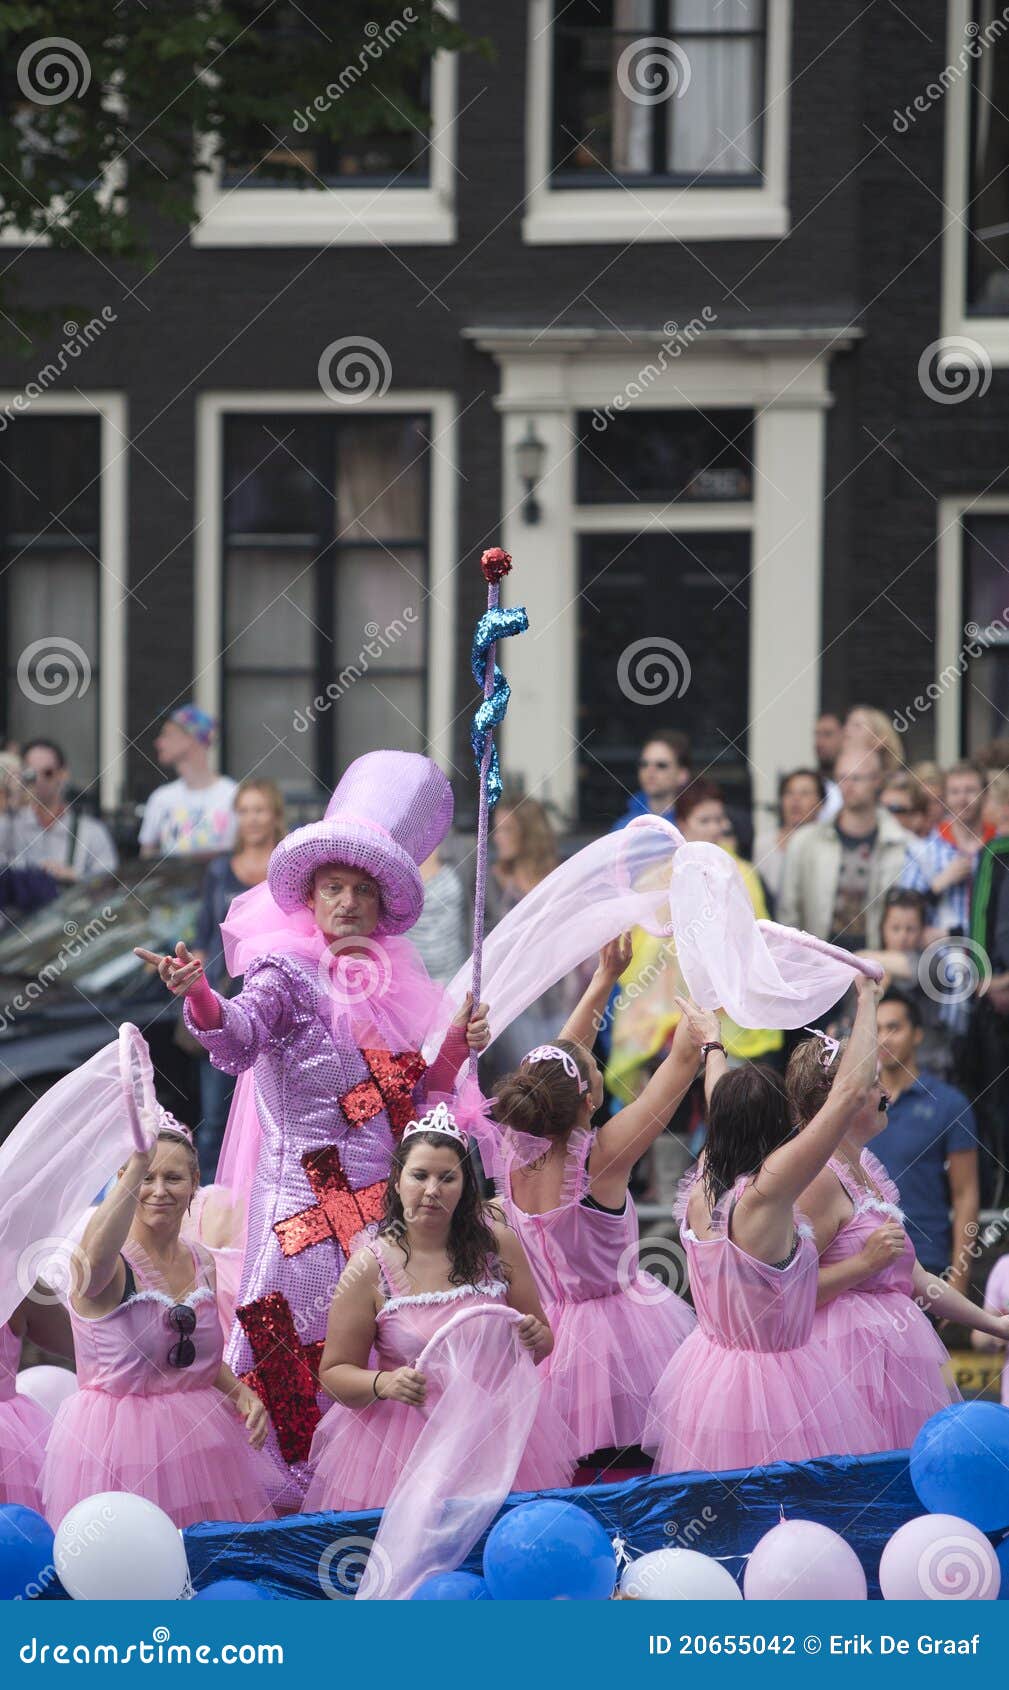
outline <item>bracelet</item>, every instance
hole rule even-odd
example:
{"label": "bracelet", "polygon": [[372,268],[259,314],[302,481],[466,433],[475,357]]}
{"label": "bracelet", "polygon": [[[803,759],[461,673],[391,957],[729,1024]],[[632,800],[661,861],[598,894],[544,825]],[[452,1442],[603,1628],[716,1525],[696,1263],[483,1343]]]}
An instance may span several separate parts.
{"label": "bracelet", "polygon": [[379,1370],[375,1375],[373,1379],[373,1397],[377,1400],[385,1400],[380,1398],[377,1387],[378,1381],[382,1374],[385,1370]]}
{"label": "bracelet", "polygon": [[726,1055],[725,1046],[719,1041],[711,1041],[702,1045],[700,1053],[702,1062],[706,1065],[707,1058],[711,1051],[718,1050],[724,1055]]}

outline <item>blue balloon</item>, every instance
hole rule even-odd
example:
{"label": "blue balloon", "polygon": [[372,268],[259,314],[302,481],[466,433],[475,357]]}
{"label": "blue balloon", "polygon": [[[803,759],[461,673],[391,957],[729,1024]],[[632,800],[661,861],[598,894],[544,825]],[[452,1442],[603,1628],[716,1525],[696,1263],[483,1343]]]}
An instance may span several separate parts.
{"label": "blue balloon", "polygon": [[608,1600],[612,1595],[617,1576],[615,1554],[609,1536],[600,1523],[584,1509],[565,1501],[546,1499],[517,1505],[493,1526],[485,1545],[483,1570],[493,1600],[547,1600],[557,1598],[580,1600]]}
{"label": "blue balloon", "polygon": [[21,1505],[4,1503],[0,1508],[0,1600],[11,1600],[15,1598],[30,1599],[54,1588],[57,1582],[53,1561],[54,1532],[37,1512]]}
{"label": "blue balloon", "polygon": [[412,1593],[411,1600],[445,1600],[466,1601],[491,1600],[490,1593],[484,1579],[476,1575],[460,1571],[450,1571],[433,1575],[423,1581]]}
{"label": "blue balloon", "polygon": [[218,1601],[259,1601],[272,1600],[271,1593],[261,1586],[241,1579],[226,1578],[215,1581],[195,1593],[195,1600]]}
{"label": "blue balloon", "polygon": [[921,1429],[910,1451],[910,1478],[920,1500],[928,1512],[952,1514],[965,1519],[984,1532],[996,1532],[1009,1527],[1009,1408],[990,1402],[974,1401],[954,1403],[931,1417]]}
{"label": "blue balloon", "polygon": [[996,1552],[1001,1572],[1001,1579],[999,1599],[1009,1601],[1009,1537],[996,1546]]}

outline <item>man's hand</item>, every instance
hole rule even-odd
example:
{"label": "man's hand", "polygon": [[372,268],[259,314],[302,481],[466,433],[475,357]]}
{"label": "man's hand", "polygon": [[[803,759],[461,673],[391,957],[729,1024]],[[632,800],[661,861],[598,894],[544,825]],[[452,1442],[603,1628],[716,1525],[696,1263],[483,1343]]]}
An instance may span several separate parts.
{"label": "man's hand", "polygon": [[174,996],[181,997],[186,996],[203,976],[203,964],[191,954],[183,941],[177,943],[175,956],[157,954],[140,947],[134,947],[134,954],[155,968],[159,976]]}
{"label": "man's hand", "polygon": [[467,1047],[480,1053],[490,1043],[490,1033],[488,1017],[489,1007],[487,1003],[481,1002],[474,1011],[472,993],[468,991],[462,1006],[453,1019],[452,1026],[458,1028],[465,1028]]}
{"label": "man's hand", "polygon": [[630,933],[625,933],[606,943],[599,952],[595,975],[597,982],[615,985],[629,966],[632,956],[632,939]]}

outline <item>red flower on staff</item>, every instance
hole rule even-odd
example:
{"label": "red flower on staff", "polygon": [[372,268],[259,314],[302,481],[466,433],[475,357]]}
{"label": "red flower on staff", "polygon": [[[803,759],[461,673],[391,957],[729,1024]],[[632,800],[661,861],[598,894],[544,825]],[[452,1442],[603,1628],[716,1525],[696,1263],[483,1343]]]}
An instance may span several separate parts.
{"label": "red flower on staff", "polygon": [[512,560],[510,555],[500,547],[493,547],[484,552],[481,559],[481,570],[489,584],[494,584],[500,581],[512,569]]}

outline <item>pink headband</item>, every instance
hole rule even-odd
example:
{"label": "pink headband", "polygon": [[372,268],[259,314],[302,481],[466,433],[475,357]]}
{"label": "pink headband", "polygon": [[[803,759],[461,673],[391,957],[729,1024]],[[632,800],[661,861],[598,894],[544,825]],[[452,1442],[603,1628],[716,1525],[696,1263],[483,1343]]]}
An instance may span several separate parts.
{"label": "pink headband", "polygon": [[557,1060],[561,1062],[566,1075],[578,1084],[579,1095],[583,1095],[588,1089],[587,1083],[581,1076],[574,1060],[570,1054],[553,1045],[543,1045],[533,1049],[522,1058],[522,1065],[532,1065],[547,1060]]}
{"label": "pink headband", "polygon": [[821,1030],[816,1028],[805,1027],[802,1029],[821,1041],[822,1048],[819,1060],[821,1064],[825,1069],[829,1068],[837,1056],[840,1048],[840,1041],[828,1035]]}

